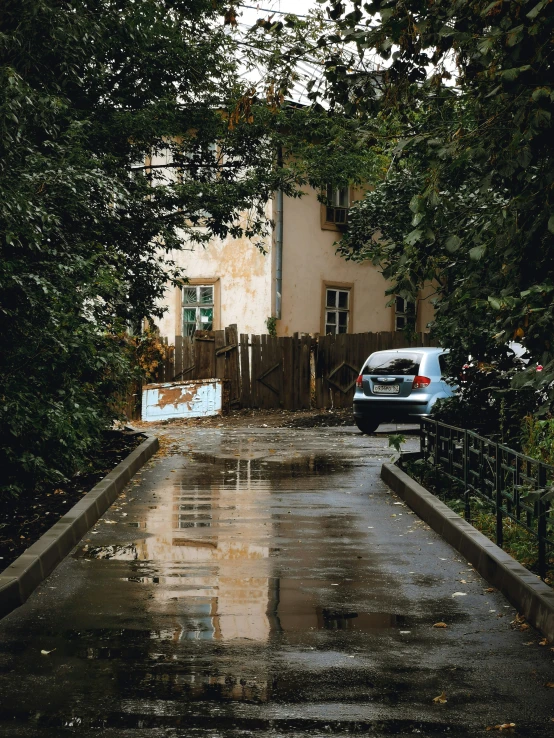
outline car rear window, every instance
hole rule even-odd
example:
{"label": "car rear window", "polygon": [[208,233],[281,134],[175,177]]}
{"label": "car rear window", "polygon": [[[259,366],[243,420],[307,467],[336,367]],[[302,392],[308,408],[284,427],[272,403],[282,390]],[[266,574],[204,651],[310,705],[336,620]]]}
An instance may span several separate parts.
{"label": "car rear window", "polygon": [[422,354],[404,352],[400,353],[392,352],[381,352],[370,357],[362,373],[367,374],[392,375],[418,375]]}

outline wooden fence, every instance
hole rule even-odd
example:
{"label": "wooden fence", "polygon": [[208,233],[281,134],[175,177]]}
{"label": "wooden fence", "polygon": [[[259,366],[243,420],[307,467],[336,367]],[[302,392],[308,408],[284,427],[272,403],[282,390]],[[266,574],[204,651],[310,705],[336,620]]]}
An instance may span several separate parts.
{"label": "wooden fence", "polygon": [[238,334],[236,324],[222,331],[197,331],[194,338],[175,336],[174,349],[160,368],[156,381],[165,382],[192,379],[218,378],[230,380],[230,407],[273,409],[280,408],[291,410],[314,408],[346,408],[351,406],[356,378],[364,361],[372,351],[410,346],[430,346],[429,334],[417,334],[414,342],[409,343],[402,332],[346,334],[313,337],[309,336],[277,337],[258,335]]}
{"label": "wooden fence", "polygon": [[315,408],[339,408],[352,407],[355,383],[365,359],[374,351],[412,346],[432,346],[428,333],[418,333],[415,342],[408,342],[403,332],[381,332],[374,333],[346,334],[319,336],[314,347],[315,379]]}

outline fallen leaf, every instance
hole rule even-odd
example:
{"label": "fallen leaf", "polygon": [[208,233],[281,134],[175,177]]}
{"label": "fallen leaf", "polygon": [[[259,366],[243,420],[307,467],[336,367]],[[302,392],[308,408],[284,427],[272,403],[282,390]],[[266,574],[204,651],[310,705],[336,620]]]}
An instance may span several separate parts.
{"label": "fallen leaf", "polygon": [[41,650],[41,654],[44,655],[48,655],[57,649],[53,649],[51,650]]}
{"label": "fallen leaf", "polygon": [[467,582],[466,580],[462,579],[461,578],[460,582],[466,584]]}
{"label": "fallen leaf", "polygon": [[442,622],[438,622],[433,625],[434,628],[447,628],[447,624],[441,621]]}
{"label": "fallen leaf", "polygon": [[488,731],[495,730],[510,730],[514,728],[515,728],[516,724],[514,723],[503,723],[505,724],[500,724],[493,726],[489,726],[485,729]]}
{"label": "fallen leaf", "polygon": [[456,592],[452,594],[452,597],[466,596],[468,594],[464,592]]}
{"label": "fallen leaf", "polygon": [[548,682],[544,685],[549,688],[554,688],[554,682]]}
{"label": "fallen leaf", "polygon": [[436,703],[443,704],[447,702],[446,694],[443,692],[438,696],[434,698],[433,697],[433,702]]}
{"label": "fallen leaf", "polygon": [[546,646],[548,645],[548,641],[547,638],[543,638],[540,642],[539,640],[539,646]]}
{"label": "fallen leaf", "polygon": [[485,592],[490,593],[494,592],[495,590],[496,592],[495,588],[490,587],[490,588],[485,589]]}

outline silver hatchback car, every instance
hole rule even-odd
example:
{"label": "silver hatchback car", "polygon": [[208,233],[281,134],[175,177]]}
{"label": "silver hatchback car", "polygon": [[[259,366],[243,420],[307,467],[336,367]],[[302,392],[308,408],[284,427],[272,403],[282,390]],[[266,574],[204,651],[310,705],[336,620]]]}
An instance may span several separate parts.
{"label": "silver hatchback car", "polygon": [[456,387],[446,381],[445,358],[448,351],[441,348],[415,348],[393,349],[374,352],[366,361],[356,382],[353,404],[353,411],[356,425],[364,433],[373,433],[380,423],[393,420],[409,420],[428,415],[438,399],[453,396]]}

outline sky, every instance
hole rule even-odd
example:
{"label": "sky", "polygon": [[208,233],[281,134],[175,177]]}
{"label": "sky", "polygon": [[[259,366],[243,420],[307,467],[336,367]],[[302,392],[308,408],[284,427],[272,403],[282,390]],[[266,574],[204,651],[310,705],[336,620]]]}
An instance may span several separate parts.
{"label": "sky", "polygon": [[251,7],[247,8],[243,5],[241,9],[242,16],[241,17],[242,21],[253,25],[258,17],[267,17],[268,13],[263,11],[279,11],[285,13],[306,14],[311,8],[322,7],[313,0],[263,0],[260,2],[253,2],[250,0],[245,0],[245,5],[250,5]]}
{"label": "sky", "polygon": [[[259,17],[266,19],[273,13],[275,22],[281,14],[290,13],[300,15],[306,15],[310,9],[320,9],[324,6],[312,0],[261,0],[257,2],[253,0],[243,0],[238,7],[239,13],[237,18],[240,28],[245,31],[254,25]],[[322,73],[319,68],[304,62],[297,68],[304,78],[301,82],[297,84],[291,98],[303,104],[311,104],[306,95],[306,82],[313,76],[318,76]],[[255,83],[257,81],[255,72],[244,75]]]}

